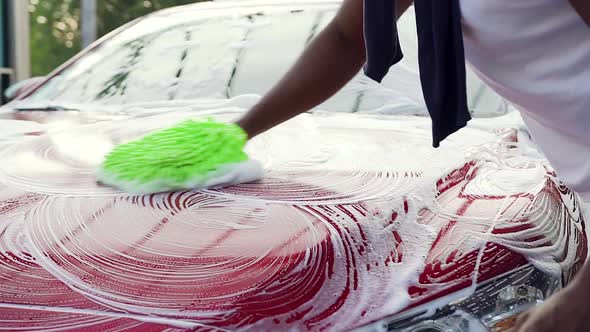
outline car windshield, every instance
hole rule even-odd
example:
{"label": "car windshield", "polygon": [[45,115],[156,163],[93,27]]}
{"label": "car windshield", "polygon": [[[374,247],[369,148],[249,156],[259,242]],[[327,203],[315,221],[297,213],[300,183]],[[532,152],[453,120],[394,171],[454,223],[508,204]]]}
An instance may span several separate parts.
{"label": "car windshield", "polygon": [[[26,100],[50,102],[54,104],[89,103],[120,105],[172,100],[190,100],[202,98],[229,98],[246,94],[262,95],[276,83],[310,41],[333,17],[338,7],[338,1],[324,3],[257,6],[245,5],[236,7],[222,4],[201,4],[163,11],[146,18],[108,39],[56,75],[30,96]],[[409,12],[400,22],[400,36],[405,58],[389,72],[382,84],[377,84],[360,73],[340,92],[319,107],[323,110],[341,112],[365,112],[427,114],[420,86],[417,59],[417,47],[414,14]],[[468,70],[469,107],[478,115],[492,115],[504,112],[503,101]]]}

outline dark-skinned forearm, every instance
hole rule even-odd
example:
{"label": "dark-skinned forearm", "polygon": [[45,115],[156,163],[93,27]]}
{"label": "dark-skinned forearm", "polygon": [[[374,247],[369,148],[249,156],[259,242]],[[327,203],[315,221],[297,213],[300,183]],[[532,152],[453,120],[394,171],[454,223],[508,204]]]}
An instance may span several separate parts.
{"label": "dark-skinned forearm", "polygon": [[274,88],[261,99],[262,100],[237,122],[248,134],[250,138],[255,136],[285,121],[322,103],[333,95],[358,73],[365,60],[364,50],[341,34],[333,21],[313,40],[298,60]]}
{"label": "dark-skinned forearm", "polygon": [[[307,111],[320,104],[332,96],[359,72],[365,60],[365,49],[363,29],[363,0],[344,0],[342,5],[333,21],[316,37],[279,83],[237,122],[248,134],[251,138],[297,115]],[[411,4],[413,0],[396,0],[396,13],[400,16]]]}

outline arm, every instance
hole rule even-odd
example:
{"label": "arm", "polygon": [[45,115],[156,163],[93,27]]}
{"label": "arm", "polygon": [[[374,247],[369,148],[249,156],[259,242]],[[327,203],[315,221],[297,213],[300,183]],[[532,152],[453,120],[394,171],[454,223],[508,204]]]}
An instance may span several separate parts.
{"label": "arm", "polygon": [[[365,61],[365,50],[363,30],[363,0],[345,0],[334,19],[310,44],[297,61],[280,81],[247,113],[237,122],[248,134],[251,138],[322,103],[338,91],[358,73]],[[402,14],[411,4],[412,0],[397,0],[397,13]]]}

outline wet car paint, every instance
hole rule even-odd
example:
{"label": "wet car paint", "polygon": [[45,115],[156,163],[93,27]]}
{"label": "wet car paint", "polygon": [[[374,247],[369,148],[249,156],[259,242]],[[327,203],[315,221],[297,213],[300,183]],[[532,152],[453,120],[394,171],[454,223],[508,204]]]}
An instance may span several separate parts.
{"label": "wet car paint", "polygon": [[[0,277],[3,286],[0,296],[0,328],[11,330],[262,330],[346,330],[362,326],[410,308],[440,300],[530,263],[568,283],[587,255],[584,221],[577,196],[561,184],[543,158],[525,156],[527,147],[519,119],[511,115],[468,128],[435,152],[430,149],[430,123],[426,118],[406,116],[337,115],[319,113],[301,117],[253,141],[248,150],[269,169],[261,182],[211,190],[135,197],[97,185],[92,173],[108,147],[183,118],[203,116],[192,108],[203,101],[193,100],[188,111],[174,102],[161,101],[100,114],[107,106],[82,104],[79,112],[3,112],[4,117],[18,122],[0,123],[13,129],[9,136],[0,136]],[[246,110],[249,103],[200,107],[221,109],[221,113]],[[234,78],[232,87],[247,87],[248,75]],[[398,104],[383,106],[379,113],[397,114]],[[168,19],[180,14],[182,8],[157,14]],[[344,96],[342,103],[348,111],[357,97]],[[143,107],[155,112],[154,116],[139,117]],[[224,88],[229,81],[222,75],[221,83],[210,85]],[[72,90],[70,96],[82,95]]]}
{"label": "wet car paint", "polygon": [[[205,328],[271,330],[344,330],[357,327],[470,287],[530,263],[558,273],[566,283],[586,257],[585,230],[575,195],[565,188],[541,162],[542,173],[526,173],[535,167],[521,169],[523,176],[533,179],[532,186],[514,186],[503,195],[484,187],[488,181],[511,167],[493,168],[494,162],[478,154],[466,155],[462,138],[442,150],[421,149],[417,143],[429,141],[422,125],[426,119],[399,117],[398,121],[355,115],[310,115],[273,130],[250,145],[251,152],[266,164],[269,172],[260,182],[203,191],[141,196],[130,196],[93,183],[92,170],[97,158],[81,158],[77,151],[55,146],[56,142],[73,146],[77,143],[54,140],[51,132],[3,145],[0,172],[3,184],[0,212],[2,260],[0,265],[3,288],[0,306],[11,313],[5,327],[103,329],[108,325],[116,329]],[[90,124],[71,124],[64,130],[74,138],[99,132],[121,139],[149,130],[143,121],[163,126],[176,120],[175,115],[166,114],[148,118],[106,121]],[[474,146],[509,158],[518,158],[517,130],[489,132],[471,129]],[[396,158],[373,153],[390,151],[394,155],[409,148],[393,146],[401,139],[413,140],[416,160],[389,166]],[[468,161],[442,174],[435,164],[427,168],[425,162],[450,153]],[[298,138],[304,147],[315,141],[317,149],[294,148],[282,155],[279,150],[311,124],[315,129]],[[28,154],[31,165],[8,166]],[[353,154],[360,160],[347,166],[339,160],[354,160]],[[147,320],[136,327],[130,320]],[[47,162],[51,167],[34,167]]]}

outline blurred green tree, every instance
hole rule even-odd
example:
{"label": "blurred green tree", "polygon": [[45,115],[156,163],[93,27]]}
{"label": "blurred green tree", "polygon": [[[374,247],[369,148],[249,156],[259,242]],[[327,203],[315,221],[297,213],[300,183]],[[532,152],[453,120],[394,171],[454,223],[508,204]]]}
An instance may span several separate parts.
{"label": "blurred green tree", "polygon": [[29,0],[30,23],[31,29],[30,36],[31,58],[31,71],[34,76],[44,75],[77,53],[80,49],[79,20],[80,22],[80,2],[71,0]]}
{"label": "blurred green tree", "polygon": [[[30,43],[31,51],[31,70],[33,76],[45,75],[80,51],[81,44],[80,37],[80,0],[29,0],[30,23],[31,29]],[[173,6],[188,4],[207,0],[97,0],[97,25],[99,37],[136,18],[157,10]]]}
{"label": "blurred green tree", "polygon": [[194,3],[204,1],[202,0],[99,0],[97,3],[98,19],[98,34],[101,36],[130,21],[154,11],[169,7]]}

